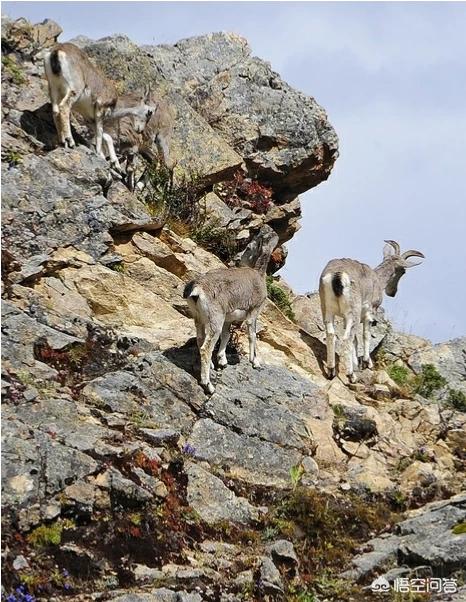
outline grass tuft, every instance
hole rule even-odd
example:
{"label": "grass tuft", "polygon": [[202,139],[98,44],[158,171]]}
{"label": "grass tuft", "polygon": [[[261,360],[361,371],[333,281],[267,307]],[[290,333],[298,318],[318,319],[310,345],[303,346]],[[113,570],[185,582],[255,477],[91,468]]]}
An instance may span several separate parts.
{"label": "grass tuft", "polygon": [[23,71],[14,58],[10,55],[3,55],[2,58],[2,64],[3,68],[11,78],[14,84],[18,85],[22,85],[26,82],[26,78]]}
{"label": "grass tuft", "polygon": [[267,283],[267,291],[269,299],[276,305],[285,316],[292,321],[295,321],[295,315],[293,310],[291,301],[287,292],[281,287],[275,281],[272,276],[267,276],[266,285]]}

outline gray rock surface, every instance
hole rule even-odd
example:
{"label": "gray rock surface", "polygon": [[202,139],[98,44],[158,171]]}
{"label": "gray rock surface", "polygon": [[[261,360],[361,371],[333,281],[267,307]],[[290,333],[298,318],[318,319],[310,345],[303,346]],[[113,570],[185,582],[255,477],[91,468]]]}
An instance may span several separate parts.
{"label": "gray rock surface", "polygon": [[201,517],[206,523],[213,524],[223,521],[245,525],[259,519],[260,510],[251,505],[245,498],[238,497],[224,485],[221,480],[200,466],[192,463],[187,468],[188,483],[187,490],[187,498],[190,505]]}
{"label": "gray rock surface", "polygon": [[394,534],[386,535],[372,540],[366,545],[373,549],[355,557],[352,561],[352,566],[343,576],[352,579],[363,580],[375,573],[379,573],[393,565],[397,565],[413,568],[421,566],[430,566],[433,576],[442,577],[460,569],[464,569],[466,565],[466,534],[454,534],[452,531],[456,524],[464,523],[466,518],[466,497],[463,493],[448,500],[429,504],[425,507],[412,513],[412,517],[398,524]]}

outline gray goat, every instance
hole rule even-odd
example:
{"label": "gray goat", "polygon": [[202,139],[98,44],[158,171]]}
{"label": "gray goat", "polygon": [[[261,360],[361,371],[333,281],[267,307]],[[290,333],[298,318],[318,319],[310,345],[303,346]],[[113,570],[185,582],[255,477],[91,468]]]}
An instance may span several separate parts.
{"label": "gray goat", "polygon": [[136,169],[136,159],[138,154],[151,163],[156,163],[159,158],[166,167],[170,169],[174,166],[170,156],[170,144],[174,129],[176,114],[176,110],[173,105],[149,91],[147,95],[148,103],[155,107],[155,111],[142,132],[137,129],[134,116],[130,115],[119,120],[117,125],[112,132],[119,141],[119,151],[126,161],[126,167],[127,183],[130,190],[134,190],[136,185],[135,173]]}
{"label": "gray goat", "polygon": [[155,108],[146,104],[144,99],[131,94],[118,97],[115,84],[94,66],[83,50],[71,43],[58,44],[45,56],[44,63],[45,71],[48,82],[54,120],[60,143],[71,148],[75,143],[71,132],[70,117],[72,107],[94,126],[96,139],[96,153],[105,158],[102,148],[104,143],[112,164],[119,168],[112,137],[104,131],[104,121],[108,119],[120,119],[128,115],[132,116],[136,130],[141,133],[154,112]]}
{"label": "gray goat", "polygon": [[319,292],[323,319],[326,331],[327,363],[328,378],[334,378],[336,374],[335,363],[335,335],[334,320],[335,316],[343,317],[345,327],[342,345],[342,353],[345,359],[346,373],[351,381],[354,381],[354,370],[358,367],[357,346],[357,331],[359,323],[363,323],[363,363],[371,369],[372,363],[369,353],[370,349],[370,326],[375,322],[375,313],[382,302],[384,290],[389,297],[394,297],[397,292],[398,282],[408,268],[418,265],[422,261],[406,261],[411,256],[425,258],[421,252],[412,249],[401,254],[399,243],[388,239],[384,248],[382,263],[373,269],[367,265],[351,259],[334,259],[327,264],[320,277]]}
{"label": "gray goat", "polygon": [[227,366],[226,349],[230,336],[230,327],[231,323],[247,321],[249,345],[249,359],[254,367],[260,367],[256,349],[257,318],[267,297],[266,280],[266,270],[272,253],[278,243],[278,236],[270,226],[263,226],[258,235],[252,240],[241,257],[239,267],[214,269],[188,283],[184,290],[183,296],[187,301],[191,313],[195,321],[201,364],[201,374],[200,383],[209,395],[215,391],[210,379],[213,349],[219,337],[218,363],[220,367]]}

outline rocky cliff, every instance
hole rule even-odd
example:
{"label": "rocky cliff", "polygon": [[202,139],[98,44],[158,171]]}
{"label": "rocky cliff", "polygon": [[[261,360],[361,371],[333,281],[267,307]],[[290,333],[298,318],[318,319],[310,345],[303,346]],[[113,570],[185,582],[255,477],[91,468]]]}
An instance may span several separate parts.
{"label": "rocky cliff", "polygon": [[[2,30],[3,338],[3,529],[4,593],[11,600],[225,601],[256,600],[372,600],[375,596],[365,587],[376,575],[412,577],[419,574],[464,579],[466,500],[462,492],[466,457],[465,338],[434,346],[429,341],[394,331],[385,319],[372,338],[376,370],[362,372],[356,385],[322,378],[323,336],[316,295],[296,296],[282,280],[269,277],[269,299],[260,320],[259,349],[265,367],[254,371],[246,361],[244,332],[235,329],[228,355],[229,367],[216,373],[216,393],[208,398],[197,384],[198,362],[193,327],[181,295],[184,284],[196,275],[232,260],[264,222],[275,228],[284,244],[299,227],[299,194],[327,178],[337,155],[337,138],[322,108],[312,99],[290,88],[264,61],[252,56],[246,41],[232,34],[213,34],[167,46],[139,48],[121,35],[95,42],[84,37],[76,40],[124,90],[135,89],[144,80],[176,106],[178,116],[171,150],[177,163],[175,192],[205,208],[204,222],[159,210],[158,197],[131,193],[87,144],[84,125],[74,122],[77,149],[55,148],[55,134],[40,57],[61,32],[57,24],[4,21]],[[287,253],[281,248],[271,265],[271,273],[283,264]],[[163,179],[151,183],[162,198],[167,190]],[[227,249],[224,240],[217,231],[229,232]],[[183,174],[195,174],[195,186]]]}

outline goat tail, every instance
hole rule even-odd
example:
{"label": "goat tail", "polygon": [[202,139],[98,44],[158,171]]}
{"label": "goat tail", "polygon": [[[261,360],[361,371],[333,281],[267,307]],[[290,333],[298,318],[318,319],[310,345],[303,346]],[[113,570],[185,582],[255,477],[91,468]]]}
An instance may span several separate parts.
{"label": "goat tail", "polygon": [[49,58],[51,70],[53,74],[59,76],[62,70],[59,57],[59,51],[60,50],[56,49],[51,52]]}
{"label": "goat tail", "polygon": [[[322,278],[323,292],[325,296],[330,299],[333,294],[336,298],[340,298],[345,295],[349,292],[351,282],[349,276],[344,272],[338,272],[327,272]],[[327,296],[330,292],[330,297]]]}
{"label": "goat tail", "polygon": [[333,274],[331,282],[332,288],[333,291],[336,297],[341,297],[344,291],[344,286],[342,278],[342,274],[341,272],[337,272]]}
{"label": "goat tail", "polygon": [[193,280],[186,284],[186,285],[183,292],[183,298],[186,299],[192,299],[195,303],[198,300],[200,291],[197,287],[197,284],[195,280]]}

